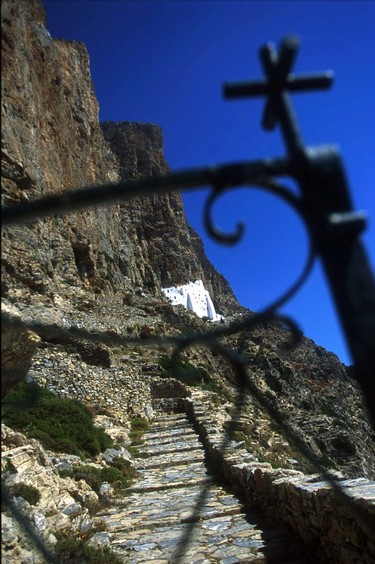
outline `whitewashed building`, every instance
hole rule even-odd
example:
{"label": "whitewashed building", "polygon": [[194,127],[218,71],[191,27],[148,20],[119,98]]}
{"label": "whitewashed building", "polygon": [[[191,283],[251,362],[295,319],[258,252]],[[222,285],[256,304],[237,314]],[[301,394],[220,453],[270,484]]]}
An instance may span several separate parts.
{"label": "whitewashed building", "polygon": [[172,305],[182,305],[187,309],[192,311],[200,317],[206,317],[212,321],[219,321],[222,319],[222,315],[216,313],[212,300],[208,291],[204,287],[202,280],[197,280],[194,282],[190,282],[184,285],[176,286],[177,287],[162,288],[163,293],[165,294],[170,301]]}

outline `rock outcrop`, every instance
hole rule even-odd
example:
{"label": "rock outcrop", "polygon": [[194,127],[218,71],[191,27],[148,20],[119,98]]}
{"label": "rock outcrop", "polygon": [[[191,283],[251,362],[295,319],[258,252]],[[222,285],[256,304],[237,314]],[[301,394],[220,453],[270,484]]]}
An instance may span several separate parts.
{"label": "rock outcrop", "polygon": [[[187,222],[180,193],[174,192],[121,203],[121,221],[123,228],[121,240],[126,251],[121,265],[124,275],[129,277],[134,284],[144,285],[155,292],[162,287],[185,283],[197,279],[202,279],[210,294],[215,297],[215,306],[227,313],[241,310],[228,283],[215,269],[205,255],[201,239]],[[103,133],[119,163],[119,174],[122,179],[134,179],[166,173],[169,169],[163,155],[162,138],[161,129],[155,125],[127,122],[102,122],[101,126]]]}
{"label": "rock outcrop", "polygon": [[[10,205],[49,194],[100,183],[118,180],[116,160],[103,139],[98,122],[98,106],[89,70],[88,54],[84,45],[78,42],[53,40],[44,26],[43,8],[40,1],[24,1],[18,2],[5,2],[2,7],[2,144],[3,204]],[[116,205],[34,222],[4,230],[2,256],[3,280],[3,292],[11,298],[30,300],[30,296],[36,293],[51,301],[60,288],[87,285],[100,291],[102,286],[117,283],[111,279],[109,261],[104,259],[116,240],[115,223],[112,230],[110,219],[116,215]]]}
{"label": "rock outcrop", "polygon": [[[29,440],[21,433],[16,432],[2,424],[1,432],[2,436],[2,475],[6,483],[7,492],[14,495],[11,498],[15,511],[20,511],[26,521],[42,542],[45,551],[44,556],[35,544],[36,535],[32,538],[26,533],[24,525],[7,513],[2,515],[2,560],[7,563],[33,562],[40,564],[51,561],[58,537],[79,534],[83,535],[95,528],[93,510],[100,505],[98,493],[92,489],[84,479],[74,479],[72,471],[74,466],[79,467],[82,463],[80,457],[72,455],[57,455],[44,449],[36,439]],[[128,439],[127,429],[120,426],[112,419],[110,423],[112,433],[124,440]],[[110,452],[106,452],[95,461],[97,468],[108,468],[106,458],[110,461]],[[125,448],[115,451],[122,456],[129,456]]]}
{"label": "rock outcrop", "polygon": [[2,313],[8,315],[17,323],[17,327],[7,326],[2,327],[1,344],[1,369],[3,376],[1,391],[1,398],[5,397],[12,388],[26,377],[31,365],[33,356],[37,349],[37,347],[41,340],[38,334],[28,329],[27,325],[22,320],[18,309],[10,304],[2,303]]}
{"label": "rock outcrop", "polygon": [[[353,514],[351,506],[333,495],[329,487],[315,474],[306,475],[294,469],[273,468],[270,463],[260,461],[255,453],[246,451],[242,442],[229,439],[225,432],[228,415],[224,406],[216,410],[213,426],[211,396],[201,392],[195,392],[189,397],[171,397],[170,408],[178,413],[159,414],[133,455],[123,446],[108,450],[85,464],[104,471],[118,455],[129,461],[136,470],[133,483],[124,491],[116,493],[109,483],[103,482],[95,491],[82,477],[81,459],[77,456],[58,454],[46,450],[35,440],[2,425],[2,470],[15,505],[38,530],[38,535],[50,553],[58,544],[57,539],[68,536],[82,538],[92,546],[111,548],[124,561],[142,562],[151,557],[173,562],[178,552],[183,550],[183,562],[203,557],[219,562],[226,557],[236,561],[313,563],[317,562],[348,563],[359,561],[371,564],[375,551],[371,533],[374,518],[375,484],[363,478],[346,481],[340,473],[334,474],[361,516]],[[3,560],[8,563],[33,561],[41,564],[46,561],[36,550],[20,525],[5,512],[2,521]],[[128,430],[112,417],[98,416],[98,421],[120,444],[129,445]],[[166,394],[174,395],[174,390],[165,390]],[[31,499],[31,494],[37,494],[37,499]]]}
{"label": "rock outcrop", "polygon": [[[105,123],[100,127],[98,120],[98,106],[90,74],[88,53],[83,43],[52,39],[45,27],[43,11],[40,0],[26,1],[5,2],[2,8],[3,46],[2,85],[2,148],[3,204],[10,205],[45,195],[123,179],[129,180],[167,172],[168,168],[163,155],[161,128],[150,124]],[[29,300],[30,294],[38,293],[53,300],[55,294],[65,293],[73,287],[83,287],[97,293],[112,294],[130,287],[141,286],[153,293],[160,291],[161,285],[183,282],[201,277],[211,292],[215,291],[219,309],[240,308],[227,282],[219,275],[197,247],[202,245],[198,237],[187,224],[180,194],[174,193],[144,198],[128,203],[112,204],[31,223],[4,230],[2,259],[3,277],[3,295]]]}

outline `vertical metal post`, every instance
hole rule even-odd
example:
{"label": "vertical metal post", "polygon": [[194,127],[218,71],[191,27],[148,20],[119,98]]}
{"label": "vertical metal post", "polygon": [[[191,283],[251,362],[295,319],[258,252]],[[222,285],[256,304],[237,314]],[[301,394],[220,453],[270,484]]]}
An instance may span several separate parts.
{"label": "vertical metal post", "polygon": [[364,213],[353,211],[348,187],[340,157],[335,147],[305,149],[305,162],[302,168],[300,163],[296,175],[300,182],[309,212],[309,223],[317,252],[321,258],[334,303],[351,353],[355,363],[354,374],[362,387],[373,422],[375,422],[375,286],[374,279],[367,256],[359,236],[367,224]]}
{"label": "vertical metal post", "polygon": [[330,87],[333,77],[332,72],[296,77],[290,73],[298,48],[298,40],[290,36],[282,42],[278,54],[272,44],[265,45],[260,51],[260,57],[267,80],[230,84],[224,86],[224,95],[229,98],[263,95],[267,97],[262,123],[265,129],[272,130],[279,122],[287,149],[290,173],[298,182],[301,190],[306,220],[312,236],[315,248],[321,258],[326,276],[349,347],[355,363],[355,374],[363,390],[372,419],[375,424],[375,283],[368,260],[359,236],[366,224],[364,216],[353,211],[343,167],[337,149],[330,147],[324,147],[309,149],[304,147],[287,91],[295,92]]}

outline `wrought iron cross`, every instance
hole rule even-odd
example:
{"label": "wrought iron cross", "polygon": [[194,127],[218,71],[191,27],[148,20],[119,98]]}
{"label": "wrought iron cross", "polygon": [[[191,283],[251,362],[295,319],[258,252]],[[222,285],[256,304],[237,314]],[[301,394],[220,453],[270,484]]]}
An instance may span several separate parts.
{"label": "wrought iron cross", "polygon": [[333,71],[327,71],[323,73],[295,76],[291,72],[299,47],[299,40],[295,37],[290,36],[285,38],[281,43],[278,55],[273,44],[269,43],[262,47],[260,51],[260,57],[267,80],[263,80],[225,84],[223,91],[226,98],[252,97],[259,96],[267,96],[262,122],[263,129],[273,130],[279,120],[284,138],[290,154],[303,149],[303,143],[298,128],[297,122],[289,99],[288,92],[299,92],[330,88],[333,82]]}
{"label": "wrought iron cross", "polygon": [[[330,88],[333,80],[332,72],[296,76],[290,73],[300,44],[296,38],[288,37],[282,42],[278,54],[271,43],[261,48],[260,57],[267,78],[263,80],[224,85],[224,93],[227,98],[258,96],[267,96],[262,124],[265,129],[272,130],[279,121],[287,149],[288,158],[276,158],[192,169],[134,181],[126,181],[51,196],[22,205],[2,209],[3,225],[15,223],[115,200],[129,200],[137,197],[179,189],[192,189],[206,185],[214,187],[207,201],[205,217],[209,217],[213,202],[222,191],[242,184],[262,186],[288,201],[302,216],[307,225],[315,253],[320,257],[344,332],[355,363],[355,374],[360,384],[375,424],[375,283],[366,253],[359,236],[366,225],[366,217],[363,213],[354,211],[340,155],[336,146],[307,147],[303,145],[288,93]],[[301,198],[297,197],[273,182],[278,176],[290,176],[296,180],[301,190]],[[210,233],[224,243],[235,243],[241,234],[241,229],[233,236],[224,236],[214,229],[209,229]],[[274,311],[294,293],[290,291],[273,304]]]}

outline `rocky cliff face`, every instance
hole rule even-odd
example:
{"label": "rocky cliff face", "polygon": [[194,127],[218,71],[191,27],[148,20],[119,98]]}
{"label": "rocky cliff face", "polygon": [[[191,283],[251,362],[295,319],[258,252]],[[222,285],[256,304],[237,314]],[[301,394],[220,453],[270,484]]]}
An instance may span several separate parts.
{"label": "rocky cliff face", "polygon": [[[87,50],[82,43],[53,40],[44,26],[44,16],[41,3],[37,1],[6,2],[2,5],[3,53],[2,80],[2,145],[3,203],[9,205],[47,194],[85,186],[94,183],[108,182],[118,178],[116,161],[102,137],[98,122],[98,108],[89,71]],[[3,292],[11,298],[15,295],[30,300],[30,296],[36,293],[50,300],[65,286],[70,287],[86,285],[99,290],[111,279],[109,261],[105,258],[117,237],[116,226],[109,222],[111,215],[116,216],[117,208],[113,206],[31,223],[3,231]]]}
{"label": "rocky cliff face", "polygon": [[[89,59],[85,46],[78,42],[53,40],[46,29],[41,2],[5,2],[2,9],[3,27],[3,64],[2,149],[3,203],[8,205],[51,193],[124,179],[135,179],[141,176],[161,174],[169,170],[163,154],[161,129],[150,124],[106,123],[100,128],[98,120],[98,106],[89,70]],[[185,282],[195,278],[202,278],[210,291],[215,291],[219,309],[239,308],[229,286],[206,259],[201,249],[196,251],[198,237],[187,224],[180,194],[156,196],[125,204],[114,204],[37,222],[5,231],[3,242],[3,291],[11,298],[14,292],[27,298],[36,292],[53,299],[54,295],[68,292],[71,287],[84,288],[91,292],[109,294],[136,286],[143,286],[153,293],[158,292],[163,284]]]}
{"label": "rocky cliff face", "polygon": [[[200,236],[187,224],[180,193],[174,193],[157,195],[121,204],[121,240],[124,251],[121,266],[122,272],[135,284],[144,285],[154,293],[160,288],[183,283],[196,279],[204,280],[205,285],[215,299],[219,310],[228,312],[241,310],[228,283],[214,268],[205,255]],[[122,179],[133,179],[162,174],[168,172],[168,166],[163,156],[162,133],[160,128],[156,125],[127,122],[105,122],[100,124],[105,138],[119,162],[119,174]]]}

